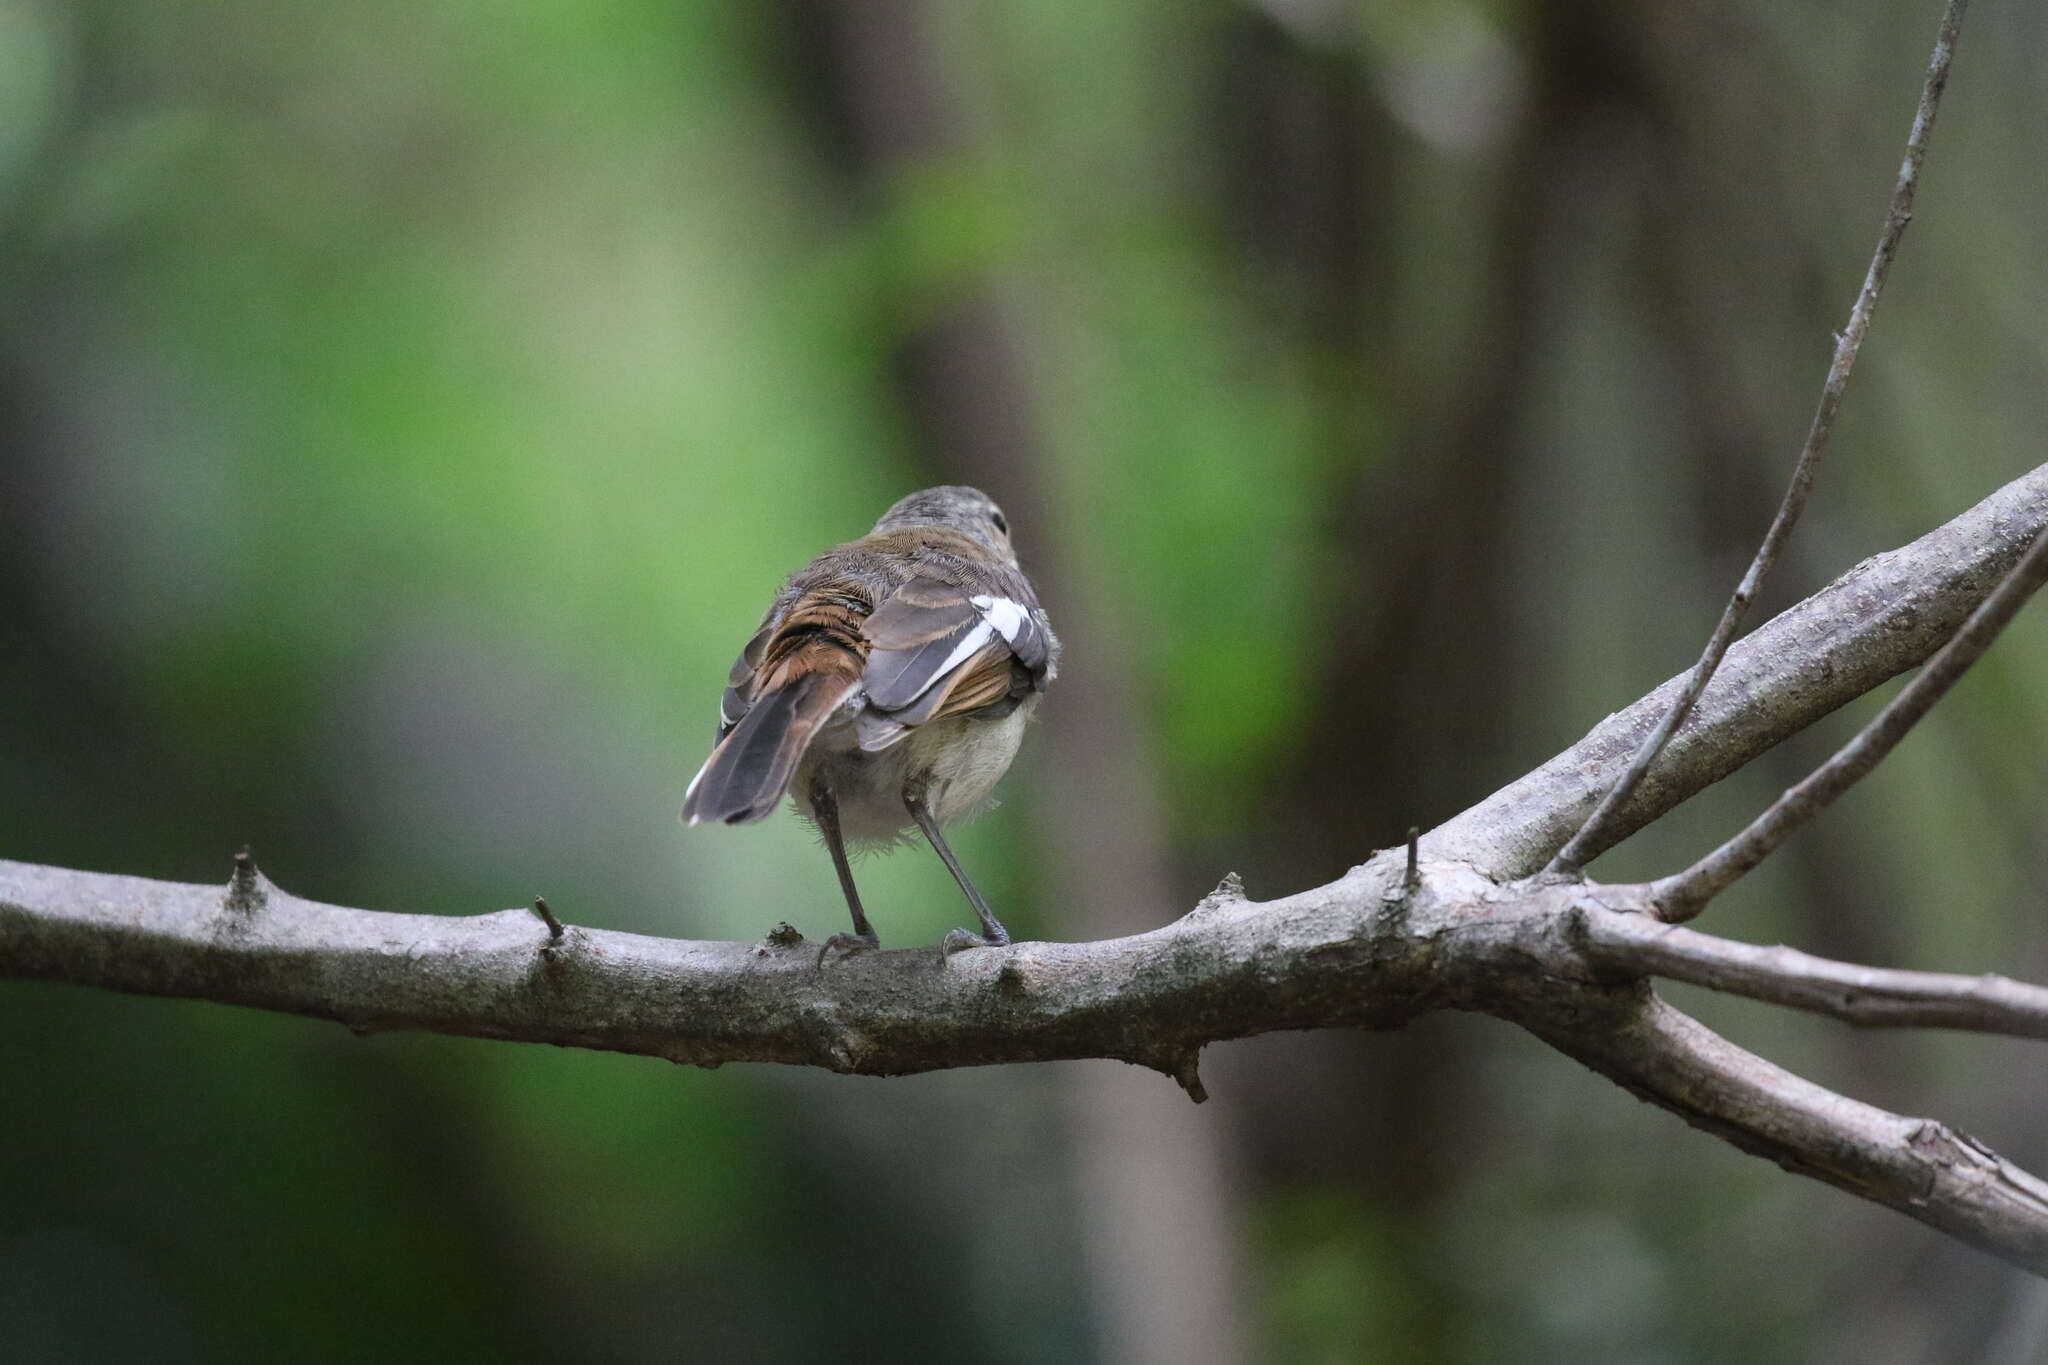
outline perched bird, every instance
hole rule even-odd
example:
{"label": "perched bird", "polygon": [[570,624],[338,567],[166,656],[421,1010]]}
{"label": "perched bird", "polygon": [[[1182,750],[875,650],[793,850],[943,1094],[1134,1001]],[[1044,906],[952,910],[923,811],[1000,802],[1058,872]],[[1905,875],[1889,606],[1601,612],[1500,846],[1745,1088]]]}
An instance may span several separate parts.
{"label": "perched bird", "polygon": [[867,536],[825,552],[787,579],[730,672],[715,747],[688,789],[680,814],[685,823],[752,823],[770,815],[787,791],[824,836],[851,914],[855,932],[833,934],[825,949],[878,947],[852,877],[846,843],[892,845],[915,825],[943,861],[981,921],[980,936],[955,927],[943,939],[943,950],[1007,944],[1010,937],[948,846],[940,827],[980,811],[1019,747],[1026,721],[1055,672],[1060,647],[1013,550],[1005,517],[990,497],[970,487],[940,486],[908,495],[887,510]]}

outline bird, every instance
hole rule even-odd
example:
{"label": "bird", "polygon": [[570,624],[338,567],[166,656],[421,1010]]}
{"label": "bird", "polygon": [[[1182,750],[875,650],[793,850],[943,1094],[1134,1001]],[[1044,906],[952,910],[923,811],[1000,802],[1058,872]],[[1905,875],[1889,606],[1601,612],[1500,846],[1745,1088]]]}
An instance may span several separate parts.
{"label": "bird", "polygon": [[919,830],[947,868],[979,920],[980,934],[954,927],[941,942],[942,957],[967,948],[1007,945],[1011,937],[948,845],[941,828],[987,809],[991,791],[1015,758],[1028,721],[1056,674],[1061,646],[1014,551],[1008,521],[993,499],[975,488],[947,485],[912,492],[889,507],[866,536],[825,551],[786,579],[730,670],[712,752],[687,788],[680,815],[684,824],[749,824],[768,818],[786,794],[817,829],[832,859],[854,929],[828,938],[819,954],[879,948],[852,876],[847,847],[894,847]]}

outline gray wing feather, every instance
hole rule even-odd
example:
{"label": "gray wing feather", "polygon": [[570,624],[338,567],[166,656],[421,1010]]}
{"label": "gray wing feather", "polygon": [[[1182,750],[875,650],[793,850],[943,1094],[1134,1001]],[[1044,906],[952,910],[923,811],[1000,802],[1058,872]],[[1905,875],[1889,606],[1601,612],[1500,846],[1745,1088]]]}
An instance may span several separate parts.
{"label": "gray wing feather", "polygon": [[775,628],[774,614],[771,610],[770,617],[747,643],[729,671],[728,684],[721,697],[720,716],[717,738],[721,741],[738,725],[757,698],[758,681],[756,675]]}
{"label": "gray wing feather", "polygon": [[989,571],[976,566],[978,572],[938,574],[929,569],[912,577],[876,609],[862,625],[872,647],[862,678],[867,703],[855,727],[862,749],[886,749],[941,709],[959,672],[985,662],[989,648],[1006,648],[1020,670],[1009,702],[1047,683],[1058,651],[1027,581],[1012,569]]}
{"label": "gray wing feather", "polygon": [[863,681],[870,704],[884,711],[898,711],[926,694],[938,680],[972,656],[993,637],[993,629],[972,607],[962,603],[965,619],[929,639],[905,648],[876,647],[870,654]]}

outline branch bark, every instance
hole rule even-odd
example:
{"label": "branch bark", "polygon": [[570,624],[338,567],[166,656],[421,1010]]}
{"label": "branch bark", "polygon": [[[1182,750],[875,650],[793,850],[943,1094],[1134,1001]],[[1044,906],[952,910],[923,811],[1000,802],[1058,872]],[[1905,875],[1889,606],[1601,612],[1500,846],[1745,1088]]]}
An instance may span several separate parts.
{"label": "branch bark", "polygon": [[1349,879],[1249,911],[1242,897],[1220,892],[1171,925],[1143,934],[1082,944],[1034,943],[943,957],[936,949],[870,952],[820,963],[816,945],[783,928],[758,944],[676,940],[572,926],[557,941],[527,907],[460,918],[333,907],[289,894],[259,876],[259,895],[239,901],[221,886],[173,883],[0,861],[0,975],[246,1005],[338,1021],[361,1033],[407,1029],[637,1053],[709,1067],[730,1061],[783,1062],[878,1076],[1002,1062],[1109,1057],[1183,1073],[1202,1043],[1279,1028],[1398,1025],[1441,996],[1416,948],[1389,958],[1391,939],[1359,924],[1364,905]]}
{"label": "branch bark", "polygon": [[2041,1276],[2048,1277],[2048,1183],[2007,1162],[1978,1140],[1932,1120],[1897,1115],[1826,1090],[1738,1047],[1647,992],[1635,1003],[1588,1009],[1566,1017],[1531,1017],[1521,1021],[1541,1038],[1637,1095],[1754,1155],[1889,1207]]}

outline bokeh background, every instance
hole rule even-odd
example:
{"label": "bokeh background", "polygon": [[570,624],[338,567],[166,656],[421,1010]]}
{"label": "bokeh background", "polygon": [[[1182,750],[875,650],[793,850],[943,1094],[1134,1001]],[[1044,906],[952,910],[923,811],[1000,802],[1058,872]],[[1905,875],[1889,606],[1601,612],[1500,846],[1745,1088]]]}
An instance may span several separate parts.
{"label": "bokeh background", "polygon": [[[461,914],[547,897],[572,922],[664,935],[752,938],[785,917],[816,938],[843,926],[829,862],[794,821],[686,834],[672,813],[708,742],[721,676],[781,574],[921,484],[974,481],[1004,501],[1069,653],[1001,809],[961,834],[962,853],[1020,933],[1085,938],[1163,923],[1232,869],[1262,898],[1310,886],[1487,794],[1689,662],[1773,506],[1879,223],[1937,17],[1934,5],[1126,0],[1118,5],[822,0],[760,3],[0,0],[0,857],[193,881],[221,881],[241,843],[289,890],[342,904]],[[0,987],[0,1356],[9,1361],[2041,1361],[2048,1301],[2030,1281],[1911,1222],[1737,1154],[1489,1019],[1435,1018],[1391,1035],[1273,1036],[1212,1049],[1200,1109],[1154,1073],[1090,1063],[876,1081],[344,1030],[246,1011],[15,983]],[[1920,204],[1815,500],[1767,612],[1945,519],[2041,459],[2048,416],[2048,10],[1988,0],[1971,16]],[[2048,977],[2048,618],[2026,618],[1881,772],[1712,912],[1716,931],[1894,965]],[[2038,1045],[1880,1035],[1676,991],[1734,1038],[1863,1099],[1956,1122],[2035,1170],[2048,1165],[2048,1092]],[[1709,846],[1846,734],[1868,698],[1622,847],[1594,869],[1615,879],[1669,869]],[[885,941],[930,943],[964,914],[936,859],[905,853],[861,869]]]}

